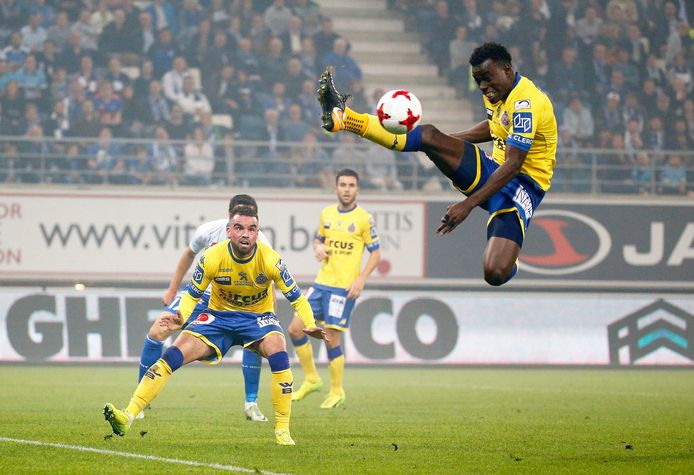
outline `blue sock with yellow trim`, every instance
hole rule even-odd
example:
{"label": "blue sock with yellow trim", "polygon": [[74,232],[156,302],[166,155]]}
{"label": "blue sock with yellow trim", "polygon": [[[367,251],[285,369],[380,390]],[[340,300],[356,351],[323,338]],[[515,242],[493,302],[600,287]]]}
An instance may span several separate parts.
{"label": "blue sock with yellow trim", "polygon": [[293,377],[289,362],[288,353],[282,350],[267,357],[272,372],[271,379],[271,395],[275,416],[275,430],[288,430],[291,411],[291,398],[293,386]]}
{"label": "blue sock with yellow trim", "polygon": [[344,367],[345,359],[341,347],[339,345],[333,348],[328,348],[329,367],[331,379],[331,387],[330,392],[334,394],[340,394],[343,390],[343,383]]}
{"label": "blue sock with yellow trim", "polygon": [[163,342],[153,339],[147,334],[142,348],[140,358],[140,362],[138,379],[138,383],[140,382],[148,369],[161,357],[163,348]]}
{"label": "blue sock with yellow trim", "polygon": [[261,356],[257,353],[247,349],[243,349],[242,366],[245,388],[245,399],[246,403],[251,403],[256,402],[258,394],[261,368],[262,361]]}

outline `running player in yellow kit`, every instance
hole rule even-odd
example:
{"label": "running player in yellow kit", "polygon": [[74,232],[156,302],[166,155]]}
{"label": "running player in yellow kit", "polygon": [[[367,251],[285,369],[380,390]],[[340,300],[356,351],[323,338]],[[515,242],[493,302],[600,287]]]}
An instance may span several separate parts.
{"label": "running player in yellow kit", "polygon": [[[350,131],[392,150],[401,151],[423,151],[439,169],[468,198],[449,207],[436,231],[442,236],[451,232],[478,206],[488,211],[487,234],[488,239],[483,258],[484,279],[491,285],[502,285],[511,279],[518,270],[517,262],[526,231],[534,212],[549,188],[556,160],[557,126],[551,101],[534,83],[514,70],[511,56],[504,46],[496,43],[485,43],[474,50],[470,58],[473,77],[481,90],[488,119],[465,131],[449,135],[441,132],[433,125],[425,124],[404,135],[395,135],[382,128],[376,116],[357,113],[345,105],[347,98],[336,90],[330,72],[326,71],[321,77],[317,94],[323,110],[323,127],[330,132]],[[493,152],[491,158],[474,144],[493,141]]]}
{"label": "running player in yellow kit", "polygon": [[[319,227],[314,240],[315,257],[322,262],[321,269],[307,295],[316,320],[324,323],[331,381],[330,392],[320,407],[326,409],[337,407],[345,402],[345,393],[343,388],[344,358],[341,345],[341,334],[349,328],[351,311],[364,286],[366,280],[380,262],[380,243],[372,216],[355,203],[359,189],[359,178],[357,173],[349,168],[338,172],[336,178],[336,191],[339,203],[324,208],[321,213]],[[305,376],[304,384],[291,396],[296,401],[303,399],[306,395],[320,390],[323,384],[316,370],[311,344],[304,333],[301,319],[296,314],[288,329]],[[365,249],[369,251],[370,255],[363,269],[361,269],[362,256]]]}

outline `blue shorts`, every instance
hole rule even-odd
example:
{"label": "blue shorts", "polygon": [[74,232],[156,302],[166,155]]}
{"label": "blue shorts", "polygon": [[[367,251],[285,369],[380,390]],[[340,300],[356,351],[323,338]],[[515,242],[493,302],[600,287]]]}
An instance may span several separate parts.
{"label": "blue shorts", "polygon": [[[210,295],[210,291],[206,290],[194,308],[191,314],[187,320],[184,324],[182,328],[185,329],[192,321],[196,320],[199,314],[206,310],[209,304]],[[185,291],[183,292],[179,292],[169,306],[164,309],[175,314],[179,308],[181,299]]]}
{"label": "blue shorts", "polygon": [[[488,238],[495,236],[511,239],[521,246],[532,216],[542,200],[545,193],[536,182],[526,175],[519,174],[494,195],[479,206],[488,211],[489,217],[487,224]],[[493,160],[477,146],[466,142],[464,155],[458,168],[451,179],[456,187],[466,195],[472,194],[483,186],[500,165]],[[514,212],[515,219],[508,217],[510,212]]]}
{"label": "blue shorts", "polygon": [[314,283],[307,293],[308,301],[313,311],[315,320],[323,323],[326,328],[330,328],[341,331],[346,331],[349,327],[351,313],[354,307],[356,301],[352,299],[347,299],[347,290],[342,288],[332,287]]}
{"label": "blue shorts", "polygon": [[245,348],[255,342],[264,338],[271,333],[278,333],[283,334],[283,330],[274,313],[270,312],[261,314],[248,312],[232,311],[219,311],[208,309],[199,314],[197,318],[189,323],[183,331],[200,339],[213,349],[215,353],[201,359],[201,361],[210,364],[217,364],[232,346],[240,345]]}

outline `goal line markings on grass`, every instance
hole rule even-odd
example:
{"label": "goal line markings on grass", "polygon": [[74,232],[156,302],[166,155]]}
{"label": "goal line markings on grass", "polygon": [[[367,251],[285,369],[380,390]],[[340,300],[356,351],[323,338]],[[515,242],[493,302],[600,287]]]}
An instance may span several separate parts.
{"label": "goal line markings on grass", "polygon": [[199,467],[209,468],[226,471],[245,473],[260,473],[270,475],[288,475],[281,473],[230,465],[214,464],[180,459],[176,459],[156,456],[114,451],[83,446],[55,443],[44,442],[31,440],[17,439],[5,437],[0,437],[0,442],[7,442],[40,446],[72,450],[124,457],[178,464]]}

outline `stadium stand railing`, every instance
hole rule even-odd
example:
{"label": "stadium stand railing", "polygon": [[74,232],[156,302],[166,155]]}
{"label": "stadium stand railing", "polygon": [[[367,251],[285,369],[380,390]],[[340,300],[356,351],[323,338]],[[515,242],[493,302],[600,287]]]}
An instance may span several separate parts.
{"label": "stadium stand railing", "polygon": [[[276,142],[239,140],[228,134],[224,139],[203,143],[209,145],[204,153],[196,153],[191,141],[113,138],[100,144],[99,138],[36,138],[9,136],[0,137],[0,147],[5,151],[0,157],[0,184],[26,186],[52,184],[59,186],[229,186],[279,188],[332,189],[335,171],[347,167],[357,170],[362,175],[362,188],[367,190],[421,192],[451,190],[449,183],[423,155],[398,154],[384,150],[368,155],[369,144],[356,143],[345,153],[334,153],[345,148],[345,143],[308,144],[301,142]],[[551,192],[590,194],[694,195],[694,151],[648,151],[646,160],[632,160],[634,152],[592,148],[564,148],[559,150]]]}

